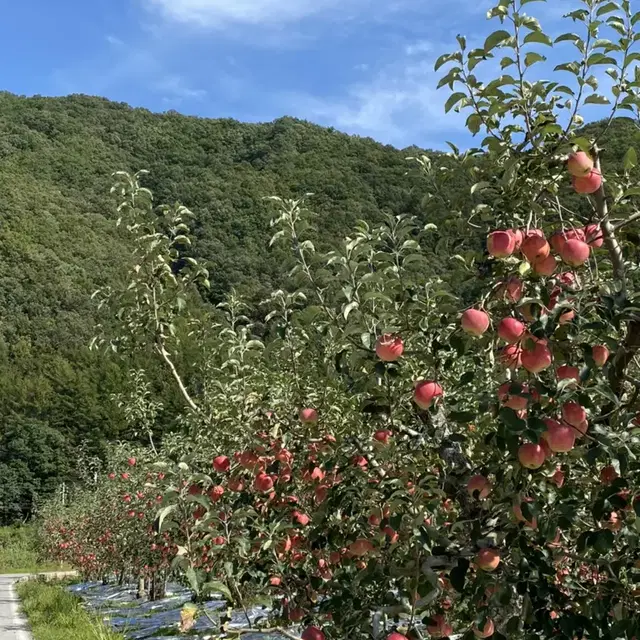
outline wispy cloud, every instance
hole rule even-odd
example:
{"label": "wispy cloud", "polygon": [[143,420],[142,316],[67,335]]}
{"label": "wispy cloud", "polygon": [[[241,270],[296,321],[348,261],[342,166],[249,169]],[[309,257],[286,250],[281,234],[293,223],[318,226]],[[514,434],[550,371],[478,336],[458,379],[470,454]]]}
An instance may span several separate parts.
{"label": "wispy cloud", "polygon": [[152,86],[160,93],[161,93],[165,102],[176,103],[180,103],[185,100],[200,100],[207,96],[207,92],[202,89],[195,89],[188,85],[183,77],[175,75],[170,75],[161,79]]}
{"label": "wispy cloud", "polygon": [[222,27],[228,24],[246,24],[250,25],[267,24],[280,25],[297,21],[329,11],[339,9],[341,13],[364,5],[371,4],[371,0],[146,0],[148,5],[161,11],[165,17],[184,23],[188,23],[205,27]]}
{"label": "wispy cloud", "polygon": [[356,83],[349,87],[346,94],[322,97],[296,93],[286,95],[282,98],[298,116],[304,117],[354,133],[372,137],[401,147],[418,144],[435,148],[445,148],[446,134],[460,133],[464,127],[464,118],[459,114],[444,114],[443,105],[446,95],[435,90],[437,82],[433,69],[433,62],[430,57],[417,60],[403,60],[389,65],[372,74],[368,80]]}
{"label": "wispy cloud", "polygon": [[107,42],[111,45],[115,47],[120,47],[124,45],[124,43],[121,39],[116,36],[110,34],[105,37]]}

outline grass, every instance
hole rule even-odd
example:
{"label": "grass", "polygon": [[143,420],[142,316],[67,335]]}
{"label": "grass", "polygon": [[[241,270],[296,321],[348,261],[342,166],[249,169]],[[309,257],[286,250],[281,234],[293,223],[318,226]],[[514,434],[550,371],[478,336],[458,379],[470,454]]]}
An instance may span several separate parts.
{"label": "grass", "polygon": [[35,527],[28,525],[0,527],[0,574],[34,573],[46,571],[60,571],[68,569],[68,567],[48,561],[42,557]]}
{"label": "grass", "polygon": [[22,609],[30,625],[34,640],[124,640],[123,636],[108,629],[101,621],[87,613],[81,605],[81,600],[67,591],[59,584],[52,584],[37,580],[30,580],[20,583],[17,587],[17,591],[22,603]]}

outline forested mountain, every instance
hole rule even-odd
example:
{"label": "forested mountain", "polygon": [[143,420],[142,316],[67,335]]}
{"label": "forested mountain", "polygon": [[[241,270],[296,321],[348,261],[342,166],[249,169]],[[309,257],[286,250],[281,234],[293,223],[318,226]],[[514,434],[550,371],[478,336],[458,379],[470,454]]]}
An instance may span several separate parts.
{"label": "forested mountain", "polygon": [[[35,498],[52,490],[63,479],[73,479],[79,468],[86,472],[105,441],[124,437],[124,419],[111,397],[126,388],[123,364],[87,349],[98,318],[89,294],[102,285],[119,282],[129,253],[125,234],[115,226],[115,204],[109,193],[113,171],[148,169],[151,173],[145,183],[154,193],[157,203],[181,202],[196,214],[194,254],[208,263],[211,274],[211,302],[218,302],[233,285],[255,300],[285,279],[282,254],[267,247],[273,210],[264,196],[296,197],[310,191],[315,194],[310,205],[317,214],[317,248],[326,249],[350,230],[356,220],[378,221],[386,213],[410,213],[425,221],[439,222],[449,212],[437,198],[425,206],[428,185],[405,159],[424,152],[416,148],[401,150],[287,117],[265,124],[245,124],[229,119],[214,120],[182,116],[174,112],[159,114],[94,97],[26,98],[0,92],[0,520],[7,521],[29,513]],[[628,146],[632,125],[622,121],[614,127],[607,152],[619,160]],[[446,194],[471,203],[467,183],[454,177]],[[172,386],[166,385],[167,406],[162,424],[171,427]],[[432,153],[437,162],[449,162],[444,156]],[[158,368],[155,384],[165,384]]]}
{"label": "forested mountain", "polygon": [[[105,441],[123,436],[123,418],[109,397],[124,388],[123,366],[87,349],[98,316],[89,295],[100,286],[115,282],[123,273],[128,250],[125,235],[115,227],[115,202],[109,195],[112,171],[148,169],[151,173],[144,184],[153,190],[158,203],[182,202],[197,214],[195,254],[210,264],[213,302],[219,301],[232,285],[255,299],[283,279],[281,256],[268,248],[269,223],[274,211],[263,198],[270,195],[293,197],[313,191],[313,209],[318,213],[319,247],[329,248],[333,240],[348,232],[356,219],[379,220],[384,212],[426,215],[421,203],[426,187],[420,178],[405,175],[410,167],[405,156],[417,154],[418,149],[400,150],[286,117],[269,124],[245,124],[231,120],[207,120],[170,113],[161,115],[94,97],[24,98],[2,92],[0,102],[0,519],[9,520],[30,509],[34,497],[49,490],[75,469],[80,445],[82,469]],[[171,424],[170,410],[164,421]]]}

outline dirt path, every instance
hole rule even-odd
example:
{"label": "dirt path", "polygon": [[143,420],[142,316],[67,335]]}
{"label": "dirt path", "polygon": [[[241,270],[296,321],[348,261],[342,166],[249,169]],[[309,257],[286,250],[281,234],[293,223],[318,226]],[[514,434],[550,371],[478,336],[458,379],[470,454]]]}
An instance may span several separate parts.
{"label": "dirt path", "polygon": [[[15,590],[15,584],[20,580],[30,576],[27,574],[15,574],[11,575],[0,575],[0,640],[32,640],[32,636],[29,630],[27,622],[21,614],[19,600]],[[39,574],[51,579],[62,578],[71,575],[75,575],[75,572],[52,572],[50,573]]]}
{"label": "dirt path", "polygon": [[15,583],[21,578],[26,576],[20,575],[0,575],[0,640],[32,640],[31,632],[29,632],[27,623],[19,611],[19,600],[14,587]]}

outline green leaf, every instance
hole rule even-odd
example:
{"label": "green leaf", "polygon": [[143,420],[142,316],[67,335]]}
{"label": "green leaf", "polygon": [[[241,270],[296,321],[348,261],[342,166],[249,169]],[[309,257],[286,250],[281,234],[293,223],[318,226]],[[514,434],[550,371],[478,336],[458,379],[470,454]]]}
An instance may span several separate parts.
{"label": "green leaf", "polygon": [[519,274],[524,276],[525,275],[531,270],[531,266],[529,262],[527,261],[522,261],[519,266],[518,269]]}
{"label": "green leaf", "polygon": [[610,65],[616,65],[617,63],[616,59],[610,56],[607,56],[599,52],[597,52],[590,55],[587,60],[587,65],[591,66],[603,64]]}
{"label": "green leaf", "polygon": [[610,100],[606,97],[599,94],[592,94],[584,100],[584,104],[597,104],[601,105],[610,104]]}
{"label": "green leaf", "polygon": [[452,54],[442,54],[436,61],[434,65],[434,71],[438,71],[442,66],[453,59]]}
{"label": "green leaf", "polygon": [[190,566],[185,570],[185,574],[187,578],[193,592],[198,596],[200,592],[200,587],[198,581],[194,568]]}
{"label": "green leaf", "polygon": [[528,52],[525,57],[525,67],[529,67],[538,62],[543,62],[547,60],[546,57],[536,52]]}
{"label": "green leaf", "polygon": [[223,583],[219,581],[210,581],[203,584],[201,590],[203,593],[210,594],[221,593],[229,602],[233,602],[233,597],[229,588]]}
{"label": "green leaf", "polygon": [[555,39],[554,43],[558,43],[566,41],[577,42],[582,42],[582,40],[577,34],[571,33],[566,33],[559,36]]}
{"label": "green leaf", "polygon": [[585,531],[580,534],[577,540],[576,546],[579,553],[583,553],[587,548],[593,544],[593,532],[589,531]]}
{"label": "green leaf", "polygon": [[577,137],[572,140],[572,144],[578,146],[580,150],[584,151],[586,153],[590,153],[591,149],[593,145],[592,141],[588,140],[587,138],[581,137]]}
{"label": "green leaf", "polygon": [[593,544],[594,549],[603,555],[609,552],[614,546],[615,538],[613,532],[607,529],[598,531],[596,535]]}
{"label": "green leaf", "polygon": [[462,92],[454,92],[448,99],[445,104],[445,112],[447,113],[457,104],[466,97],[466,94]]}
{"label": "green leaf", "polygon": [[502,422],[507,426],[513,431],[517,432],[521,432],[525,430],[527,426],[526,422],[517,416],[516,412],[514,410],[507,407],[502,407],[499,412],[499,416]]}
{"label": "green leaf", "polygon": [[525,44],[532,43],[536,43],[543,44],[549,46],[553,46],[553,42],[551,38],[546,34],[541,31],[533,31],[526,35],[523,41]]}
{"label": "green leaf", "polygon": [[602,6],[597,10],[596,15],[597,17],[601,17],[603,15],[612,11],[615,11],[620,9],[617,3],[613,2],[609,2]]}
{"label": "green leaf", "polygon": [[508,31],[504,30],[497,30],[488,36],[486,39],[483,47],[486,52],[490,51],[504,41],[511,37],[511,35]]}
{"label": "green leaf", "polygon": [[473,113],[467,118],[466,125],[469,130],[473,135],[477,134],[480,130],[482,126],[482,118],[477,113]]}
{"label": "green leaf", "polygon": [[177,504],[172,504],[167,506],[160,510],[156,519],[156,530],[160,533],[162,530],[163,524],[167,516],[177,509]]}
{"label": "green leaf", "polygon": [[465,581],[470,564],[469,560],[465,558],[459,558],[456,566],[450,572],[449,576],[451,584],[455,590],[460,593],[464,591]]}
{"label": "green leaf", "polygon": [[486,181],[482,181],[472,185],[470,189],[470,192],[472,195],[477,192],[480,192],[491,186],[491,183],[490,183]]}
{"label": "green leaf", "polygon": [[624,169],[628,171],[637,165],[637,154],[634,147],[630,147],[625,154],[623,159],[623,163]]}
{"label": "green leaf", "polygon": [[357,308],[358,308],[359,304],[357,301],[353,301],[351,302],[345,306],[342,313],[345,320],[347,320],[348,317],[351,311]]}
{"label": "green leaf", "polygon": [[453,411],[449,413],[448,417],[455,422],[461,424],[465,424],[470,422],[474,420],[476,416],[476,412],[472,411]]}
{"label": "green leaf", "polygon": [[577,63],[573,62],[568,62],[570,63],[565,63],[557,65],[554,69],[554,71],[566,71],[572,73],[577,76],[580,72],[580,67]]}

